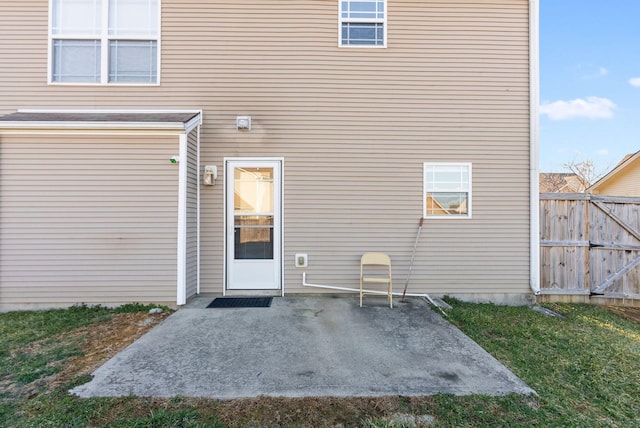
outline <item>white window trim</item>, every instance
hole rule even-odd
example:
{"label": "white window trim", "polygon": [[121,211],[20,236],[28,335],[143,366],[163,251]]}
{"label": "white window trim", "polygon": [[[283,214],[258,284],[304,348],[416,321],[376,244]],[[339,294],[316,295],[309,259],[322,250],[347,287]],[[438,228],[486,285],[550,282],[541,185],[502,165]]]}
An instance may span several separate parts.
{"label": "white window trim", "polygon": [[[151,39],[147,36],[143,36],[110,37],[108,34],[108,23],[109,15],[108,0],[102,0],[102,29],[100,37],[76,35],[67,36],[63,35],[53,35],[53,25],[54,21],[53,12],[55,0],[49,0],[48,35],[48,58],[47,81],[49,85],[75,86],[159,86],[161,79],[161,28],[162,0],[158,0],[157,26],[158,30],[158,34],[155,39]],[[94,40],[99,39],[101,42],[101,80],[99,83],[83,82],[57,82],[53,81],[53,39],[62,40],[66,39],[75,40],[79,39]],[[109,48],[109,40],[124,40],[154,40],[157,42],[156,63],[156,82],[149,83],[135,82],[108,82],[109,64],[108,60]]]}
{"label": "white window trim", "polygon": [[[424,162],[423,167],[423,189],[422,194],[423,206],[422,211],[424,218],[435,219],[472,219],[472,192],[473,186],[472,167],[472,163],[468,162]],[[468,184],[469,188],[468,192],[467,207],[467,214],[432,215],[427,215],[427,200],[426,193],[427,195],[426,176],[426,167],[430,165],[441,166],[464,166],[468,168],[469,175]]]}
{"label": "white window trim", "polygon": [[[343,0],[338,0],[338,47],[343,48],[364,48],[368,49],[373,48],[387,48],[387,32],[388,24],[387,15],[388,17],[387,6],[388,0],[384,0],[384,19],[358,19],[356,18],[342,19],[342,6]],[[383,23],[383,45],[364,45],[342,44],[342,23]]]}

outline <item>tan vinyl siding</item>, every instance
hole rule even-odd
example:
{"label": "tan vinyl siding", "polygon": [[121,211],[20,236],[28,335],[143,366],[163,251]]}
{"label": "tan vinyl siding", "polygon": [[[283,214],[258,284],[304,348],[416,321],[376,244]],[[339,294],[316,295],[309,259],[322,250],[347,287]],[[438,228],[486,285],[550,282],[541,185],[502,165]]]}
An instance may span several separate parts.
{"label": "tan vinyl siding", "polygon": [[593,193],[598,195],[617,196],[640,197],[640,156],[631,163],[609,178],[595,189]]}
{"label": "tan vinyl siding", "polygon": [[198,181],[200,176],[197,164],[198,159],[197,152],[197,131],[199,130],[195,129],[188,134],[187,145],[188,166],[187,173],[187,215],[186,266],[186,297],[189,298],[197,293],[198,269],[198,262],[197,258],[198,254],[198,237],[197,233],[198,221]]}
{"label": "tan vinyl siding", "polygon": [[[302,271],[292,266],[294,253],[309,253],[309,281],[344,286],[357,285],[358,260],[362,251],[387,250],[393,259],[395,287],[403,286],[422,208],[423,162],[472,162],[473,219],[426,220],[416,258],[409,290],[446,294],[465,293],[528,293],[529,285],[529,109],[528,0],[436,0],[388,2],[388,48],[338,48],[338,10],[337,1],[254,1],[163,0],[161,85],[153,87],[46,85],[47,1],[0,1],[1,114],[20,108],[198,108],[204,111],[201,135],[201,164],[217,164],[221,176],[215,186],[202,187],[201,291],[222,292],[224,265],[223,157],[284,157],[284,263],[286,292],[320,292],[301,287]],[[252,115],[252,131],[235,131],[235,116]]]}
{"label": "tan vinyl siding", "polygon": [[0,161],[0,282],[1,305],[19,304],[52,305],[76,303],[109,304],[138,301],[175,302],[176,273],[177,167],[167,161],[177,148],[177,137],[143,137],[80,135],[3,135],[0,139],[2,150]]}

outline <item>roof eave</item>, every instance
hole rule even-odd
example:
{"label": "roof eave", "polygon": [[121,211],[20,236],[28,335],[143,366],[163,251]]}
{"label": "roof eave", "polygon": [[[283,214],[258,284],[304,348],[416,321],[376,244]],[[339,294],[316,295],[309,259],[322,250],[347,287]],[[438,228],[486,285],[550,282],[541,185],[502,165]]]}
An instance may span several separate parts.
{"label": "roof eave", "polygon": [[9,121],[0,123],[0,129],[12,129],[16,130],[33,129],[48,129],[73,130],[75,129],[82,130],[122,129],[120,130],[168,130],[183,131],[188,128],[185,123],[179,122],[84,122],[74,121],[66,122],[36,121],[18,121],[14,122]]}

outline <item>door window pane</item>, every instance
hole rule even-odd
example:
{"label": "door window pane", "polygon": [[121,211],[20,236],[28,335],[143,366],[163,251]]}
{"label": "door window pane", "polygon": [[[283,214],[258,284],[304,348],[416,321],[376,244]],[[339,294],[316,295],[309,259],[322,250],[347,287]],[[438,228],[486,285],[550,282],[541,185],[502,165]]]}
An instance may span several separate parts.
{"label": "door window pane", "polygon": [[53,64],[52,79],[55,82],[73,82],[96,83],[100,82],[100,40],[55,40],[53,44],[53,54],[54,60]]}
{"label": "door window pane", "polygon": [[157,79],[157,42],[153,41],[111,41],[109,45],[110,52],[109,57],[109,82],[136,83],[154,83]]}
{"label": "door window pane", "polygon": [[235,252],[234,257],[236,260],[249,259],[273,259],[273,251],[274,247],[273,232],[274,216],[251,216],[241,215],[234,218],[235,225],[234,230],[234,246]]}
{"label": "door window pane", "polygon": [[234,172],[234,229],[235,259],[273,259],[274,245],[273,237],[274,221],[274,169],[261,167],[235,167]]}
{"label": "door window pane", "polygon": [[245,168],[239,167],[234,169],[234,211],[237,213],[272,213],[274,210],[274,172],[273,168]]}

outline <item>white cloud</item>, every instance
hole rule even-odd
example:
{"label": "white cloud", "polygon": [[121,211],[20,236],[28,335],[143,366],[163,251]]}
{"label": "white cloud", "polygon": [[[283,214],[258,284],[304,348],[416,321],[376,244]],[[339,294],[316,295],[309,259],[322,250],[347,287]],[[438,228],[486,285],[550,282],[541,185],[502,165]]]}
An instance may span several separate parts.
{"label": "white cloud", "polygon": [[635,77],[637,78],[633,78],[629,79],[629,83],[633,86],[636,87],[640,87],[640,77]]}
{"label": "white cloud", "polygon": [[609,150],[605,148],[601,149],[600,149],[595,153],[599,156],[608,156],[609,154]]}
{"label": "white cloud", "polygon": [[608,75],[609,71],[606,67],[602,66],[597,66],[593,64],[578,64],[575,68],[575,72],[578,78],[585,80],[592,80],[602,78]]}
{"label": "white cloud", "polygon": [[577,99],[569,101],[565,101],[561,100],[550,103],[545,103],[540,106],[540,113],[547,116],[552,120],[564,120],[578,118],[598,119],[611,118],[616,105],[610,99],[595,97],[588,97],[585,99]]}

